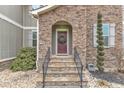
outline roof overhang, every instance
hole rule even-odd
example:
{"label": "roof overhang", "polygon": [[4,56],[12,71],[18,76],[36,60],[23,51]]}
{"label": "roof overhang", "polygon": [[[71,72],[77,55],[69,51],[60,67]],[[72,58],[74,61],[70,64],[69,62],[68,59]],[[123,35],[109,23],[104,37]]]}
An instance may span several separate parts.
{"label": "roof overhang", "polygon": [[59,5],[50,5],[46,6],[42,8],[35,10],[31,11],[31,14],[36,18],[38,18],[38,15],[41,14],[48,12],[53,9],[57,8]]}

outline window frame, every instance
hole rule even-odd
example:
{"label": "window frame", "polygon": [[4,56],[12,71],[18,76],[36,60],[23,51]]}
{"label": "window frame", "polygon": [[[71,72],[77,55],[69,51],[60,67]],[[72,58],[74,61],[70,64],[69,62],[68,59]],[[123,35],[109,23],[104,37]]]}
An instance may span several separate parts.
{"label": "window frame", "polygon": [[[104,23],[101,25],[108,25],[109,26],[109,30],[108,35],[104,35],[103,33],[103,38],[106,37],[108,37],[108,46],[104,45],[104,48],[109,48],[110,46],[109,45],[110,39],[109,41],[110,33],[110,24],[108,23]],[[102,27],[102,29],[103,29],[103,28]]]}
{"label": "window frame", "polygon": [[[35,47],[36,49],[37,45],[37,30],[32,30],[32,47]],[[33,38],[33,33],[36,33],[36,39]],[[33,41],[36,40],[36,46],[33,45]]]}
{"label": "window frame", "polygon": [[[110,44],[110,39],[109,39],[110,38],[110,27],[111,27],[111,24],[110,23],[102,23],[102,27],[103,25],[109,25],[109,32],[108,32],[108,35],[105,35],[103,34],[103,38],[106,36],[108,37],[108,46],[106,46],[104,45],[104,48],[110,48],[110,45],[109,44]],[[95,39],[94,39],[95,37],[97,38],[96,36],[97,36],[97,24],[93,24],[93,47],[95,47],[96,48],[97,47],[97,44],[96,45],[94,45],[94,41]],[[96,30],[94,33],[94,30]],[[95,26],[96,28],[94,28]],[[95,33],[96,32],[96,33]]]}

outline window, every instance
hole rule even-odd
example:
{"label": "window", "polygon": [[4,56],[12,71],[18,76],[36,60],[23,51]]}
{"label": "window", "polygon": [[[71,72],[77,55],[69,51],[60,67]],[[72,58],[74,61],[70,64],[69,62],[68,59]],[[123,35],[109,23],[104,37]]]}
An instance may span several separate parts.
{"label": "window", "polygon": [[32,5],[32,10],[34,10],[45,7],[46,6],[48,5]]}
{"label": "window", "polygon": [[[114,47],[115,43],[115,24],[103,24],[102,27],[103,25],[102,29],[103,33],[104,43],[105,48],[112,47]],[[94,43],[94,47],[98,46],[97,45],[96,40],[97,42],[96,34],[97,36],[97,32],[96,28],[97,30],[97,26],[98,25],[94,24],[94,28],[93,35],[94,39],[93,37]]]}
{"label": "window", "polygon": [[33,30],[32,35],[32,46],[35,47],[37,46],[37,32],[34,32]]}
{"label": "window", "polygon": [[109,39],[109,24],[103,24],[103,28],[102,26],[103,32],[104,44],[104,46],[108,46],[109,41],[108,43]]}
{"label": "window", "polygon": [[32,10],[39,9],[41,5],[32,5]]}

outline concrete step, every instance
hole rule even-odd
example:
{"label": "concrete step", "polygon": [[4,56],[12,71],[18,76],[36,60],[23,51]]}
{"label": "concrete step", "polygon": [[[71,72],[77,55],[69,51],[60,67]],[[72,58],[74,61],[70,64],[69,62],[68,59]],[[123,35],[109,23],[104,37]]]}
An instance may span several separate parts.
{"label": "concrete step", "polygon": [[[56,57],[52,57],[48,65],[47,74],[45,80],[45,86],[48,87],[60,87],[58,86],[65,88],[63,87],[68,87],[70,86],[75,87],[73,86],[78,87],[80,87],[81,84],[77,69],[77,67],[72,56],[54,56]],[[82,66],[77,66],[80,67]]]}
{"label": "concrete step", "polygon": [[78,71],[77,73],[47,73],[46,77],[79,77]]}
{"label": "concrete step", "polygon": [[[50,62],[48,65],[48,67],[76,67],[77,65],[76,66],[75,62]],[[79,63],[78,67],[81,67]]]}
{"label": "concrete step", "polygon": [[[81,88],[81,82],[79,81],[45,81],[45,86],[44,84],[45,88]],[[89,82],[83,81],[82,82],[82,86],[83,88],[87,88],[88,87],[87,84]],[[38,82],[37,88],[42,88],[43,86],[43,82]]]}
{"label": "concrete step", "polygon": [[60,55],[56,56],[54,56],[50,57],[54,59],[55,57],[56,59],[59,58],[57,59],[64,58],[68,58],[66,59],[72,58],[70,59],[74,58],[72,55],[68,56],[70,55],[66,56],[68,55],[63,56],[65,55]]}
{"label": "concrete step", "polygon": [[49,65],[53,66],[52,65],[56,66],[61,65],[68,66],[72,65],[76,65],[75,62],[49,62]]}
{"label": "concrete step", "polygon": [[68,76],[65,77],[65,76],[61,77],[47,77],[45,78],[45,82],[50,82],[51,81],[58,82],[56,81],[61,82],[65,82],[73,81],[77,82],[75,81],[80,81],[80,78],[77,76],[70,77]]}
{"label": "concrete step", "polygon": [[74,62],[74,60],[72,59],[66,59],[62,58],[60,59],[51,59],[50,62]]}
{"label": "concrete step", "polygon": [[[76,67],[76,65],[63,64],[58,65],[60,64],[57,65],[53,64],[50,65],[47,66],[50,67],[55,67],[60,68],[58,67],[62,68],[63,66],[63,68]],[[80,67],[82,66],[77,66]]]}
{"label": "concrete step", "polygon": [[59,72],[64,71],[65,71],[66,74],[68,71],[77,71],[77,68],[75,67],[48,67],[48,71],[47,69],[48,73],[50,71],[61,71]]}
{"label": "concrete step", "polygon": [[80,87],[81,83],[80,81],[46,81],[45,84],[46,88],[48,86],[52,86],[65,87],[72,86],[76,86]]}
{"label": "concrete step", "polygon": [[70,69],[69,71],[65,73],[65,71],[56,71],[58,70],[54,71],[49,70],[46,72],[50,74],[53,73],[53,74],[56,73],[64,74],[69,73],[78,73],[78,71],[76,70],[72,71]]}
{"label": "concrete step", "polygon": [[57,57],[52,57],[50,61],[51,62],[74,62],[74,58],[71,56],[72,57],[68,56],[55,56]]}
{"label": "concrete step", "polygon": [[79,85],[75,86],[71,85],[69,86],[63,85],[65,86],[45,86],[45,88],[81,88]]}

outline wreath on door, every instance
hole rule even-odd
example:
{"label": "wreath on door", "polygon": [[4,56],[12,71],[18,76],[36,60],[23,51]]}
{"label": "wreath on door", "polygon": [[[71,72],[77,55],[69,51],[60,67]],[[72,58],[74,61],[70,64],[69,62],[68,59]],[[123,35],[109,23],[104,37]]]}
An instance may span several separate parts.
{"label": "wreath on door", "polygon": [[65,39],[64,35],[61,35],[58,40],[61,44],[62,44],[66,43],[66,39]]}

